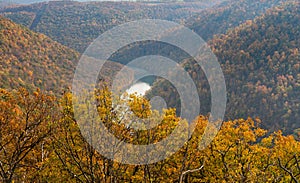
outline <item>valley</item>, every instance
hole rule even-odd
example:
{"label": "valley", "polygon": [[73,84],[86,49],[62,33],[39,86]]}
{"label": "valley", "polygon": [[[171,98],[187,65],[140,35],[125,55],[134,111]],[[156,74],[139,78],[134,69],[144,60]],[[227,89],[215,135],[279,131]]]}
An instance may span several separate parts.
{"label": "valley", "polygon": [[[5,183],[20,182],[160,182],[300,182],[300,98],[300,3],[296,0],[236,0],[155,2],[69,1],[30,2],[21,0],[13,4],[1,6],[0,15],[0,181]],[[107,60],[103,59],[102,50],[97,50],[97,44],[103,46],[103,52],[115,47],[95,39],[102,34],[131,21],[144,20],[166,20],[185,27],[201,38],[211,53],[200,55],[203,63],[211,61],[208,55],[217,60],[222,72],[226,89],[226,106],[224,118],[211,121],[213,103],[220,102],[213,99],[210,83],[216,79],[207,77],[206,69],[214,72],[217,68],[202,68],[194,57],[181,48],[162,41],[144,40],[129,44],[115,51]],[[135,58],[157,55],[168,58],[185,73],[181,76],[170,63],[169,68],[150,59],[148,65],[152,68],[165,71],[164,75],[176,81],[176,85],[165,78],[153,76],[138,78],[146,70],[132,66],[126,69],[124,75],[117,75]],[[128,94],[126,100],[111,89],[113,84],[123,84],[129,87],[124,89]],[[93,72],[99,70],[95,83],[77,83],[76,77],[89,78]],[[191,88],[190,82],[182,82],[183,76],[187,76],[195,87],[196,96],[180,96]],[[189,41],[188,48],[197,47],[188,35],[183,37],[176,37],[174,43]],[[150,30],[136,28],[136,35],[131,35],[126,31],[119,33],[129,39]],[[195,110],[198,116],[190,121],[180,115],[185,108],[191,115]],[[164,34],[155,36],[165,39],[179,32],[176,28],[171,28]],[[111,39],[121,45],[124,41],[120,35],[111,35]],[[89,64],[86,68],[80,71],[79,64]],[[157,101],[164,109],[157,108],[153,101]],[[93,90],[83,90],[85,84]],[[94,67],[99,63],[104,63],[101,68]],[[207,51],[201,47],[202,54]],[[89,46],[96,42],[94,48]],[[189,100],[183,105],[183,100]]]}

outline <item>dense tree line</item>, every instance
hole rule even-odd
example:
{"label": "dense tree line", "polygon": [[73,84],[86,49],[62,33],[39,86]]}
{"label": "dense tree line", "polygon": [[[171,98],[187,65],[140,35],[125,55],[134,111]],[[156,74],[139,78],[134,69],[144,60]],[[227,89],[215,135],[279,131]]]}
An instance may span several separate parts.
{"label": "dense tree line", "polygon": [[[3,182],[95,182],[223,182],[297,182],[300,178],[300,145],[293,135],[285,136],[279,131],[266,135],[267,131],[259,127],[262,122],[258,119],[240,119],[224,122],[221,129],[210,145],[203,150],[198,149],[199,144],[203,133],[206,127],[208,120],[205,116],[199,116],[196,120],[196,129],[188,142],[176,153],[167,159],[154,164],[142,165],[128,165],[118,163],[104,157],[91,147],[83,137],[74,116],[72,106],[72,94],[67,92],[61,97],[57,98],[51,95],[47,95],[40,91],[30,92],[24,89],[9,91],[0,89],[0,135],[0,177]],[[139,144],[155,143],[166,137],[181,120],[172,108],[159,113],[150,109],[144,110],[140,105],[149,106],[148,100],[132,95],[130,100],[118,102],[127,102],[131,108],[127,116],[120,116],[115,113],[126,115],[120,111],[112,111],[112,96],[107,88],[102,88],[95,93],[98,103],[98,111],[107,129],[117,137],[130,143]],[[136,131],[125,121],[130,120],[133,113],[143,116],[149,116],[152,121],[163,119],[158,128]],[[153,141],[148,141],[149,137]]]}

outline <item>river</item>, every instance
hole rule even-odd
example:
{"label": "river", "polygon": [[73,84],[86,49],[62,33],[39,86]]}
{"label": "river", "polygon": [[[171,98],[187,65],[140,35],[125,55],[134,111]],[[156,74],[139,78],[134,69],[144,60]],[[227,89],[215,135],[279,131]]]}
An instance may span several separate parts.
{"label": "river", "polygon": [[138,82],[133,85],[127,90],[125,91],[129,94],[137,93],[137,95],[143,95],[141,96],[145,95],[146,91],[148,91],[151,87],[148,83],[142,82]]}

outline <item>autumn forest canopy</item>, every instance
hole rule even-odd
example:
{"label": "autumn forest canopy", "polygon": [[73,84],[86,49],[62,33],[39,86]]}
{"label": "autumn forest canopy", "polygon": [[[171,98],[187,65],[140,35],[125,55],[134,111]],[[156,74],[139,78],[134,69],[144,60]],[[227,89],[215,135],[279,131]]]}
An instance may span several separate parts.
{"label": "autumn forest canopy", "polygon": [[[200,1],[168,2],[96,2],[52,1],[24,5],[18,4],[9,4],[0,8],[0,182],[170,182],[186,183],[195,182],[300,182],[300,176],[300,50],[300,3],[296,0],[222,0],[210,2]],[[175,22],[187,27],[203,38],[217,59],[224,75],[227,97],[225,115],[220,127],[215,123],[209,121],[211,112],[212,102],[210,79],[192,57],[178,48],[162,42],[146,41],[127,45],[116,51],[105,64],[98,75],[95,89],[82,98],[72,91],[72,84],[77,64],[87,48],[100,34],[126,22],[144,19],[161,19]],[[195,85],[201,103],[199,115],[190,122],[180,116],[181,109],[186,107],[181,102],[180,92],[176,87],[186,88],[186,83],[175,85],[163,77],[142,78],[142,82],[148,83],[151,87],[144,96],[132,94],[118,95],[112,91],[111,81],[128,62],[146,55],[160,55],[176,61]],[[119,150],[122,146],[122,141],[136,146],[156,144],[155,148],[148,148],[145,154],[139,151],[121,156]],[[150,99],[157,96],[167,101],[163,110],[154,110]],[[176,136],[167,144],[161,143],[175,131],[179,125],[186,132]],[[135,73],[129,69],[125,77],[119,78],[118,82],[129,83],[135,79]],[[138,164],[127,163],[135,159],[145,163],[157,153],[157,157],[166,157],[157,162]],[[117,151],[106,148],[107,152],[119,162],[106,156],[98,150],[109,142]],[[100,132],[103,128],[119,140],[113,142]],[[175,153],[169,148],[178,146],[186,133],[189,137]],[[175,72],[169,71],[165,74],[174,79],[181,77]],[[212,140],[204,148],[200,148],[205,141],[210,134]],[[95,107],[98,121],[94,121],[91,104]],[[195,103],[189,102],[189,109],[196,108]],[[78,105],[72,105],[78,101],[82,102]],[[99,126],[99,120],[104,124]]]}

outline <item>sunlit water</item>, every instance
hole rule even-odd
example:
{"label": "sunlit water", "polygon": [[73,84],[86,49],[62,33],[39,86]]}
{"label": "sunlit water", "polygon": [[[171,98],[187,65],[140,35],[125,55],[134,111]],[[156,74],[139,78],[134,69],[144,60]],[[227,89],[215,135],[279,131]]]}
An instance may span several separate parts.
{"label": "sunlit water", "polygon": [[147,83],[143,82],[140,82],[136,83],[133,85],[127,90],[125,91],[129,94],[133,94],[136,93],[138,95],[143,95],[141,96],[145,95],[145,93],[152,87]]}

